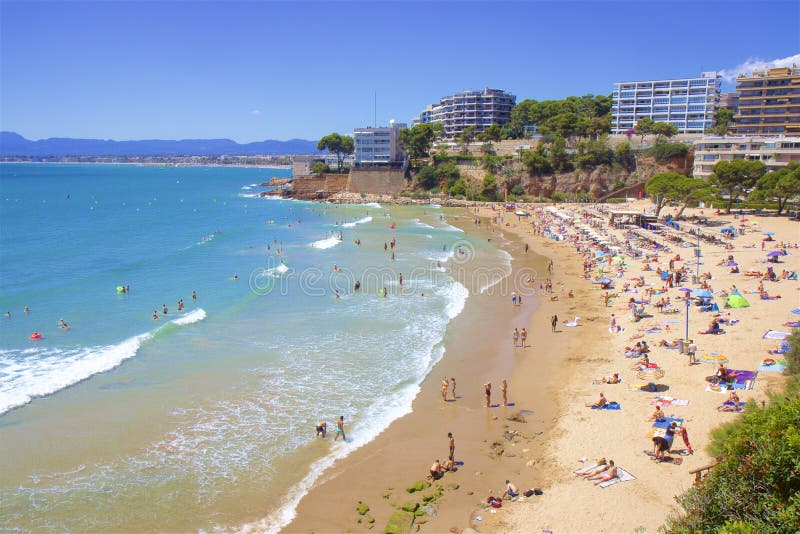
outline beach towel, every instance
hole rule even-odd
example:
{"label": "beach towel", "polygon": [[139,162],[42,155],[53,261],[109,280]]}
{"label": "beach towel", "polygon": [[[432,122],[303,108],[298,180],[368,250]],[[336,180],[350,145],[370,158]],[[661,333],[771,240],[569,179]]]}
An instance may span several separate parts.
{"label": "beach towel", "polygon": [[[737,403],[727,401],[718,407],[718,411],[729,411],[742,412],[746,403],[745,401],[741,401]],[[735,407],[735,410],[723,410],[727,407]]]}
{"label": "beach towel", "polygon": [[727,304],[730,308],[736,308],[749,307],[749,303],[739,292],[734,292],[729,295],[726,300]]}
{"label": "beach towel", "polygon": [[679,429],[683,424],[684,420],[681,418],[665,417],[664,421],[657,421],[653,423],[652,427],[656,429],[666,429],[674,421]]}
{"label": "beach towel", "polygon": [[617,469],[618,477],[601,483],[598,486],[601,488],[605,488],[614,484],[627,481],[636,480],[636,477],[631,474],[623,469],[618,467]]}
{"label": "beach towel", "polygon": [[731,389],[740,389],[747,390],[752,389],[758,373],[757,371],[739,370],[729,370],[729,376],[733,379],[730,383]]}
{"label": "beach towel", "polygon": [[773,364],[769,365],[762,363],[757,369],[757,371],[762,372],[783,372],[786,367],[785,361],[780,361]]}
{"label": "beach towel", "polygon": [[622,409],[618,402],[609,402],[609,403],[602,407],[598,407],[594,406],[590,408],[593,410],[603,409],[606,410],[618,410]]}
{"label": "beach towel", "polygon": [[574,474],[579,475],[600,466],[600,464],[593,464],[595,465],[586,466],[573,471]]}
{"label": "beach towel", "polygon": [[784,332],[773,330],[769,330],[763,335],[763,339],[782,340],[786,339],[791,334]]}

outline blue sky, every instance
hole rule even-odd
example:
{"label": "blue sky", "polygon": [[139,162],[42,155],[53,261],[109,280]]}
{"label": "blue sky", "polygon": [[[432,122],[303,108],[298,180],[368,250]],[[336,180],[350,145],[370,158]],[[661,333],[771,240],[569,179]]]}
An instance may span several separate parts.
{"label": "blue sky", "polygon": [[267,139],[316,138],[332,131],[348,132],[373,123],[373,95],[377,93],[377,122],[385,124],[390,119],[408,122],[425,106],[452,92],[489,87],[507,90],[522,98],[548,99],[590,93],[610,94],[614,81],[693,76],[709,69],[734,73],[749,60],[771,61],[800,53],[800,3],[795,1],[555,2],[257,2],[20,2],[0,0],[0,128],[17,132],[28,138],[79,137],[118,139],[230,138],[242,142]]}

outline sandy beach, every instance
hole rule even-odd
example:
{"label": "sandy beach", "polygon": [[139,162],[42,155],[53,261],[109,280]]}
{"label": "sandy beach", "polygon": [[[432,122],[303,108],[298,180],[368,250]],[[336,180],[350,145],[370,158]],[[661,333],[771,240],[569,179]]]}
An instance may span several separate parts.
{"label": "sandy beach", "polygon": [[[531,220],[480,207],[481,227],[474,226],[475,207],[450,221],[470,232],[481,232],[499,242],[514,257],[511,277],[491,290],[471,297],[464,312],[448,327],[445,356],[424,383],[410,414],[394,422],[378,438],[333,467],[302,501],[287,532],[328,532],[380,530],[399,506],[419,498],[404,489],[425,476],[432,461],[448,457],[447,431],[455,434],[457,470],[439,481],[443,489],[433,517],[418,518],[414,524],[431,533],[469,528],[487,532],[522,532],[545,529],[568,532],[657,529],[674,509],[674,497],[695,480],[689,471],[713,462],[704,450],[711,428],[738,415],[718,410],[729,392],[706,391],[716,366],[707,362],[689,366],[687,356],[657,344],[684,337],[685,307],[678,302],[679,314],[659,314],[652,304],[646,307],[649,316],[635,323],[626,307],[629,297],[641,298],[638,293],[625,294],[621,283],[644,275],[646,287],[662,286],[653,270],[645,271],[643,260],[626,257],[624,277],[616,285],[608,306],[598,285],[583,277],[583,257],[573,243],[533,235]],[[723,335],[699,335],[714,314],[689,311],[689,332],[697,347],[697,357],[724,354],[729,368],[756,371],[780,341],[761,338],[769,329],[790,332],[783,324],[794,319],[789,311],[798,306],[798,281],[767,282],[769,294],[781,293],[781,299],[761,300],[755,292],[759,279],[742,274],[749,269],[765,271],[765,255],[783,240],[793,245],[798,239],[797,223],[783,217],[747,217],[746,234],[735,237],[731,251],[718,245],[703,245],[701,272],[710,272],[712,290],[729,290],[735,283],[751,307],[729,310],[734,323]],[[669,462],[656,463],[643,451],[652,451],[652,414],[659,399],[667,416],[683,419],[694,454],[676,436]],[[655,391],[644,391],[633,365],[639,360],[625,356],[625,348],[644,340],[651,346],[650,358],[664,373]],[[610,459],[636,479],[600,488],[572,472],[593,465],[600,456]],[[760,371],[751,389],[737,391],[742,401],[766,399],[768,390],[782,387],[780,372]],[[541,488],[544,495],[507,501],[498,510],[485,507],[488,495],[500,496],[508,478],[520,489]],[[678,255],[686,262],[692,251],[674,244],[669,253],[661,252],[650,268],[666,268],[669,259]],[[439,385],[444,376],[457,378],[457,401],[442,402]],[[790,248],[775,269],[798,270],[798,252]],[[601,392],[621,410],[592,410],[584,405],[596,401]],[[514,348],[511,332],[524,326],[528,329],[528,348]],[[499,382],[508,378],[510,407],[499,406]],[[552,294],[538,288],[553,261]],[[483,383],[493,382],[492,408],[484,408]],[[510,300],[511,291],[536,296],[515,307]],[[592,381],[616,373],[623,379],[620,384],[597,384]],[[733,254],[742,272],[734,274],[721,261]],[[528,206],[536,221],[549,220],[540,206]],[[724,225],[741,224],[733,215],[713,217]],[[608,329],[612,312],[623,331],[614,335]],[[627,208],[643,212],[651,204],[640,200]],[[550,319],[556,313],[561,321],[555,333],[551,332]],[[625,239],[623,231],[606,228],[607,235]],[[363,517],[355,511],[361,501],[370,507]],[[773,241],[760,245],[766,230],[774,232]],[[665,294],[674,300],[681,296],[676,285]],[[524,422],[507,420],[521,411]],[[557,206],[561,210],[581,210],[580,206]],[[579,316],[576,327],[563,325]]]}

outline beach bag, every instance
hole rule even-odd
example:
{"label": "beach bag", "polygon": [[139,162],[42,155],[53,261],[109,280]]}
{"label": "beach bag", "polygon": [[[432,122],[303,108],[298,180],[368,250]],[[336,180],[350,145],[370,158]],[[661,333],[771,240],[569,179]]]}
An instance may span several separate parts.
{"label": "beach bag", "polygon": [[531,497],[533,494],[534,496],[534,491],[530,489],[527,490],[523,492],[523,494],[526,497]]}
{"label": "beach bag", "polygon": [[539,488],[534,488],[533,493],[538,496],[543,494],[543,491]]}

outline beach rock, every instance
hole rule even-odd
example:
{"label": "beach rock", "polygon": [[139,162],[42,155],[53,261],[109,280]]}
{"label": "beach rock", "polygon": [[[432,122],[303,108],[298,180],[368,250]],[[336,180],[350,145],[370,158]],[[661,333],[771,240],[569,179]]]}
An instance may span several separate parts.
{"label": "beach rock", "polygon": [[516,457],[516,454],[512,453],[505,452],[503,455],[505,457]]}
{"label": "beach rock", "polygon": [[385,527],[384,532],[386,534],[407,534],[411,529],[414,519],[413,514],[407,512],[399,511],[392,514]]}
{"label": "beach rock", "polygon": [[419,503],[414,501],[408,501],[402,505],[401,509],[404,511],[413,513],[414,512],[419,508]]}
{"label": "beach rock", "polygon": [[[427,506],[423,506],[420,510],[422,510],[426,516],[430,517],[434,517],[437,515],[437,511],[435,507],[431,505],[425,505]],[[423,520],[418,520],[415,522],[419,523]],[[427,522],[427,518],[423,521]]]}
{"label": "beach rock", "polygon": [[358,507],[357,505],[356,510],[358,514],[363,516],[364,515],[370,510],[369,506],[365,503],[359,502]]}
{"label": "beach rock", "polygon": [[447,485],[447,489],[450,490],[456,490],[460,488],[459,484],[455,483],[451,483]]}
{"label": "beach rock", "polygon": [[467,494],[468,495],[470,496],[474,494],[474,492],[472,491],[468,491]]}
{"label": "beach rock", "polygon": [[371,516],[367,516],[366,519],[367,522],[371,524],[375,522],[375,518]]}
{"label": "beach rock", "polygon": [[405,490],[409,493],[413,493],[416,492],[421,491],[430,487],[429,483],[425,481],[417,481]]}

